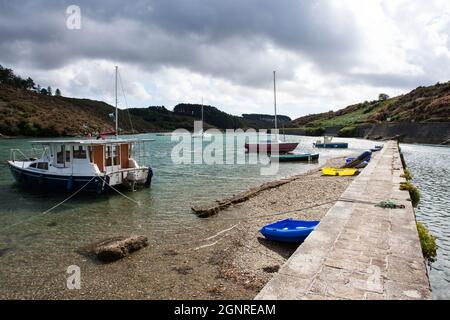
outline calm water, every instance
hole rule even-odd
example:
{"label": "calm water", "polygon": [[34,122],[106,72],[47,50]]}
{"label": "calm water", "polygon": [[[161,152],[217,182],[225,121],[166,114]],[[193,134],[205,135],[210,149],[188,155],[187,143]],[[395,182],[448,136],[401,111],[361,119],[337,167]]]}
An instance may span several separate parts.
{"label": "calm water", "polygon": [[428,227],[432,234],[437,237],[438,251],[437,261],[433,263],[430,267],[429,273],[431,286],[433,290],[433,298],[438,299],[450,299],[450,171],[449,167],[450,161],[450,147],[443,147],[402,144],[401,148],[408,166],[414,177],[413,182],[420,188],[422,196],[418,207],[416,211],[417,220],[424,223]]}
{"label": "calm water", "polygon": [[[30,149],[30,140],[17,139],[0,141],[0,281],[0,297],[13,291],[19,294],[39,289],[54,281],[68,265],[79,263],[76,250],[82,246],[102,238],[124,234],[143,234],[148,235],[152,250],[163,250],[167,243],[196,241],[191,237],[198,237],[202,229],[206,235],[224,228],[219,215],[213,219],[201,219],[192,214],[190,209],[193,204],[208,202],[233,194],[263,182],[307,171],[321,165],[329,158],[360,153],[368,148],[373,147],[374,143],[366,140],[348,139],[351,148],[347,150],[322,150],[319,163],[313,164],[302,164],[296,163],[280,164],[280,171],[275,176],[260,176],[260,165],[173,165],[170,155],[172,148],[177,142],[171,142],[171,137],[148,134],[139,137],[156,139],[152,142],[149,163],[155,172],[151,189],[146,189],[135,192],[127,192],[128,196],[140,202],[139,206],[119,195],[101,196],[79,194],[68,202],[47,214],[42,213],[64,199],[65,195],[39,194],[23,191],[15,183],[5,163],[9,156],[10,148]],[[299,150],[312,151],[312,143],[316,138],[289,136],[286,140],[300,142]],[[30,286],[37,276],[48,284]],[[201,152],[201,147],[193,152]]]}

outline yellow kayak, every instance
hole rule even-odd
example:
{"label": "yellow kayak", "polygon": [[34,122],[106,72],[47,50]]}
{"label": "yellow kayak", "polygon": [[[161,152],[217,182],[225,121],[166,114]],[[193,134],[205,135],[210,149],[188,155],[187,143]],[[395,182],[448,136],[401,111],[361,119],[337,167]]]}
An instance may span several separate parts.
{"label": "yellow kayak", "polygon": [[323,175],[332,176],[351,176],[355,175],[358,171],[357,169],[353,168],[342,168],[344,169],[338,168],[322,168],[322,171]]}

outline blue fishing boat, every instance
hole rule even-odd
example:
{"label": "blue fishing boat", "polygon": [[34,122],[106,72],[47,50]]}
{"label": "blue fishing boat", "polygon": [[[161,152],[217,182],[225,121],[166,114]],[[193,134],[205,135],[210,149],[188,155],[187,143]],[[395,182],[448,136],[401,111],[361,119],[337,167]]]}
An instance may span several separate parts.
{"label": "blue fishing boat", "polygon": [[260,231],[267,239],[276,241],[292,243],[299,243],[303,242],[319,223],[319,221],[306,221],[287,219],[264,226]]}
{"label": "blue fishing boat", "polygon": [[314,143],[313,144],[314,147],[319,148],[340,148],[340,149],[344,148],[348,148],[348,143],[344,143],[332,142],[333,137],[329,137],[325,136],[323,141],[319,140],[318,140]]}
{"label": "blue fishing boat", "polygon": [[301,162],[316,161],[320,158],[318,153],[314,154],[306,153],[286,153],[288,154],[271,155],[271,161],[288,162]]}

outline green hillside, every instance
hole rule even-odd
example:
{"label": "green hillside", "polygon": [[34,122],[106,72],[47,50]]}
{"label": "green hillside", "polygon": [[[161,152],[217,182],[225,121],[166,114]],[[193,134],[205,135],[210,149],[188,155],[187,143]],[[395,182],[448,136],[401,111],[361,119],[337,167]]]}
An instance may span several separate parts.
{"label": "green hillside", "polygon": [[292,128],[302,128],[312,130],[324,129],[330,127],[344,127],[353,128],[362,124],[400,122],[446,122],[450,121],[450,82],[426,87],[419,87],[407,94],[395,97],[356,104],[337,111],[305,116],[294,120],[288,126]]}

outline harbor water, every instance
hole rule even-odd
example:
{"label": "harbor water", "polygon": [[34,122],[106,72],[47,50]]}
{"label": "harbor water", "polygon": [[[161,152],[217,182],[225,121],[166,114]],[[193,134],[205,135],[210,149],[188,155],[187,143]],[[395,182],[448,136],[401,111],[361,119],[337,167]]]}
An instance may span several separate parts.
{"label": "harbor water", "polygon": [[[30,139],[0,140],[0,284],[0,298],[70,298],[72,293],[65,289],[66,270],[69,265],[79,265],[83,271],[83,283],[92,293],[86,291],[87,297],[132,298],[177,298],[176,294],[202,283],[203,278],[176,280],[167,271],[175,265],[195,260],[199,268],[204,268],[200,256],[172,256],[173,249],[181,252],[190,250],[199,240],[230,226],[229,216],[219,215],[210,219],[200,219],[191,213],[191,206],[214,201],[268,181],[306,172],[324,164],[327,159],[343,156],[357,155],[379,143],[360,139],[344,139],[350,144],[350,149],[315,149],[311,146],[316,137],[286,136],[287,141],[299,142],[298,150],[304,152],[320,152],[320,160],[316,163],[281,163],[276,174],[264,176],[260,171],[262,164],[174,164],[171,157],[172,149],[178,143],[167,136],[144,134],[137,137],[155,139],[151,142],[148,163],[154,170],[153,187],[133,192],[123,191],[138,204],[114,193],[99,196],[81,193],[50,212],[44,212],[66,198],[68,194],[54,194],[23,190],[14,181],[6,164],[11,148],[30,149]],[[444,217],[449,217],[448,206],[449,197],[445,175],[441,175],[449,155],[449,148],[403,145],[403,149],[407,162],[415,176],[415,182],[421,187],[423,195],[417,218],[424,221],[439,238],[439,256],[430,273],[435,297],[447,297],[449,276],[448,253],[449,226]],[[140,234],[149,237],[149,246],[133,265],[132,259],[108,265],[101,265],[83,255],[81,248],[95,241],[114,236]],[[206,142],[192,153],[200,153],[208,146]],[[127,275],[127,279],[116,279],[114,272]],[[432,160],[426,157],[427,152],[433,154],[436,159]],[[434,170],[426,170],[430,161],[434,166]],[[154,282],[149,291],[150,281]]]}
{"label": "harbor water", "polygon": [[401,144],[401,149],[407,165],[413,176],[413,183],[421,190],[421,199],[417,209],[415,210],[417,220],[424,223],[430,231],[437,239],[438,248],[436,261],[429,265],[429,276],[432,289],[432,294],[434,299],[450,299],[450,186],[450,171],[448,166],[450,162],[450,148],[446,147],[422,145]]}

